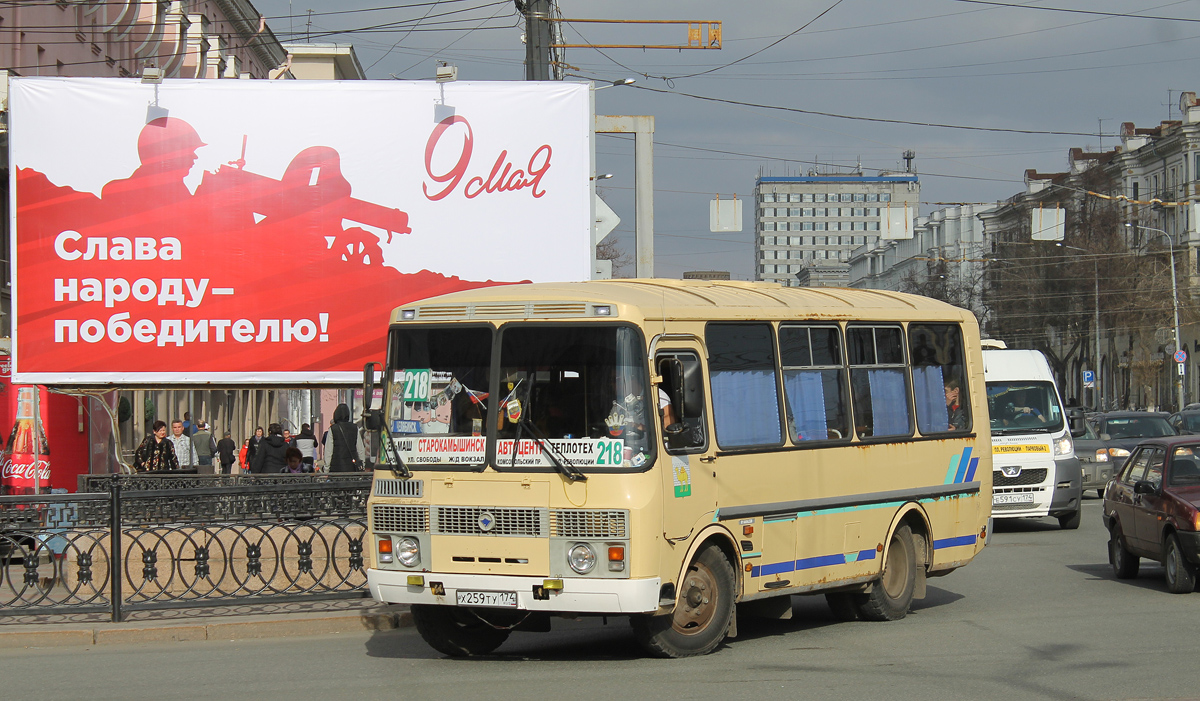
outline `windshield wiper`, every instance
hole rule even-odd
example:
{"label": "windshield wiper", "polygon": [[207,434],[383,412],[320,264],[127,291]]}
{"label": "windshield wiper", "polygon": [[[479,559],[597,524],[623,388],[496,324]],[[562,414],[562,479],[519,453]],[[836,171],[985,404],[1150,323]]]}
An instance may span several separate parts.
{"label": "windshield wiper", "polygon": [[[395,440],[385,417],[381,425],[380,432],[385,438],[383,449],[383,455],[385,459],[385,463],[397,478],[406,479],[412,477],[412,472],[403,461],[400,456],[398,450],[395,446]],[[389,453],[392,461],[388,461]]]}
{"label": "windshield wiper", "polygon": [[[516,423],[518,428],[514,442],[512,463],[515,467],[515,461],[520,439],[520,434],[522,427],[529,432],[558,472],[571,482],[586,481],[587,477],[584,473],[570,463],[529,420],[523,412]],[[555,452],[559,452],[556,457]]]}

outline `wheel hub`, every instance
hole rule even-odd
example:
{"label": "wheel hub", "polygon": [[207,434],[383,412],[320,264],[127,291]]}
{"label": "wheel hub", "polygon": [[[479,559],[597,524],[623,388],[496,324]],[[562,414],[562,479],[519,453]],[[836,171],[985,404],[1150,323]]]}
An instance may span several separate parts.
{"label": "wheel hub", "polygon": [[685,578],[683,593],[673,615],[672,626],[679,632],[685,634],[694,634],[704,630],[713,618],[718,608],[716,597],[717,587],[716,576],[705,564],[697,562]]}

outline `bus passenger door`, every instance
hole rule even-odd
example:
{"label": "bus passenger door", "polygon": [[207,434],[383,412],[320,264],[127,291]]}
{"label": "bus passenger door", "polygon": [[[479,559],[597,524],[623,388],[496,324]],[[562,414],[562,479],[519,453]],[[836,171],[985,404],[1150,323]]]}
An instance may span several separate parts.
{"label": "bus passenger door", "polygon": [[[670,539],[685,538],[696,528],[699,520],[715,512],[716,491],[712,465],[702,460],[710,450],[705,395],[706,384],[698,346],[684,342],[670,349],[659,349],[655,359],[655,372],[663,378],[659,386],[670,405],[658,411],[661,452],[659,462],[664,494],[664,534]],[[655,393],[659,400],[655,405],[662,405],[663,393]]]}

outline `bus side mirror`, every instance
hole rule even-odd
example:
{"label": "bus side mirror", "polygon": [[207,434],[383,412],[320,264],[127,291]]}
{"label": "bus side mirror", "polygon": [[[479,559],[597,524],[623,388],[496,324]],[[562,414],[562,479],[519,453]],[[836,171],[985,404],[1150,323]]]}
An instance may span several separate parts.
{"label": "bus side mirror", "polygon": [[1070,429],[1070,433],[1073,438],[1078,438],[1083,436],[1087,433],[1086,424],[1086,419],[1084,413],[1081,409],[1075,408],[1068,411],[1068,418]]}
{"label": "bus side mirror", "polygon": [[700,361],[685,362],[680,361],[683,377],[680,386],[682,390],[682,417],[690,419],[697,419],[704,415],[703,382],[703,375]]}
{"label": "bus side mirror", "polygon": [[378,371],[382,382],[382,367],[380,363],[374,362],[369,362],[364,365],[363,380],[363,399],[364,407],[362,416],[365,428],[370,431],[377,431],[384,427],[383,408],[374,408],[375,375]]}

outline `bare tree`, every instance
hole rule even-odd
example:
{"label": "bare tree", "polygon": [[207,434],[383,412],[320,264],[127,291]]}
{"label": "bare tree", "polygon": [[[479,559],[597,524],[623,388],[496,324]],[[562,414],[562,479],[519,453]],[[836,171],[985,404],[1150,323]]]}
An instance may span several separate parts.
{"label": "bare tree", "polygon": [[601,260],[608,260],[612,262],[612,278],[626,277],[625,273],[632,265],[634,261],[632,255],[622,248],[615,236],[608,236],[596,246],[596,259]]}

